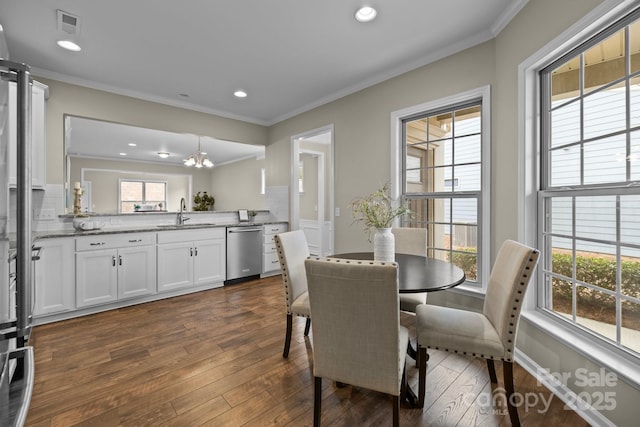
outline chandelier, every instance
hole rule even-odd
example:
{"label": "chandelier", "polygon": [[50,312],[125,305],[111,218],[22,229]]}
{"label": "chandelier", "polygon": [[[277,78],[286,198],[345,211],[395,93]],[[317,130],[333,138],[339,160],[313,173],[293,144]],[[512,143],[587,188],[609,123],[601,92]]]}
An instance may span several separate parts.
{"label": "chandelier", "polygon": [[208,158],[206,154],[201,151],[201,146],[200,137],[198,137],[198,148],[196,152],[188,157],[188,158],[184,160],[184,165],[188,167],[195,166],[196,168],[200,168],[205,167],[210,168],[214,166],[214,163]]}

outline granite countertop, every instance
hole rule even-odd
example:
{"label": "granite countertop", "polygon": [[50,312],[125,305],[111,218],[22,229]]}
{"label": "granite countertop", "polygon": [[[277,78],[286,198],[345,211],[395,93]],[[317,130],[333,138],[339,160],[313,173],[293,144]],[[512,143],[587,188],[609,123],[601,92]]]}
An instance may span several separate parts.
{"label": "granite countertop", "polygon": [[33,235],[34,240],[48,238],[85,236],[126,233],[153,232],[179,230],[186,230],[206,228],[236,227],[241,226],[261,226],[271,224],[287,223],[284,221],[278,221],[268,221],[242,222],[218,224],[214,223],[197,223],[180,225],[174,224],[164,224],[141,226],[135,226],[111,227],[107,228],[82,231],[75,230],[56,230],[35,232]]}

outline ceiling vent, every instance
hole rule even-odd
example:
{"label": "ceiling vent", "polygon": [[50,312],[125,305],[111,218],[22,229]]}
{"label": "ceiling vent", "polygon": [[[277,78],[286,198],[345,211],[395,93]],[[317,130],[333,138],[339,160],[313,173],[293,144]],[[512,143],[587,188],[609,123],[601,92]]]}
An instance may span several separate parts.
{"label": "ceiling vent", "polygon": [[80,31],[80,19],[79,17],[63,11],[57,9],[57,27],[58,31],[61,31],[71,35],[78,35]]}

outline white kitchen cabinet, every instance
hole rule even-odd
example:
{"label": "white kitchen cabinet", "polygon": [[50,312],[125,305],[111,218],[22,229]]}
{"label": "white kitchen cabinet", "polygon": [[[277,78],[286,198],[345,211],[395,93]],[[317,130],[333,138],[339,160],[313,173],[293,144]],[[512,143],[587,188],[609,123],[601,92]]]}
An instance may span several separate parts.
{"label": "white kitchen cabinet", "polygon": [[[48,95],[48,87],[34,80],[32,87],[32,154],[31,158],[32,166],[32,188],[44,189],[46,183],[46,99]],[[17,113],[16,108],[17,86],[12,81],[9,85],[9,121],[8,125],[9,135],[9,186],[14,189],[17,184]]]}
{"label": "white kitchen cabinet", "polygon": [[264,225],[263,232],[263,275],[272,275],[280,273],[280,266],[274,240],[274,235],[285,232],[289,229],[287,223],[278,223],[276,224],[272,224]]}
{"label": "white kitchen cabinet", "polygon": [[156,292],[155,233],[129,233],[118,235],[101,235],[76,238],[76,306],[84,307],[112,302],[121,299],[129,298],[152,294]]}
{"label": "white kitchen cabinet", "polygon": [[159,292],[219,282],[221,287],[225,279],[226,267],[226,237],[225,228],[220,228],[189,230],[177,230],[158,232],[157,261],[158,268],[157,275]]}
{"label": "white kitchen cabinet", "polygon": [[35,288],[34,317],[73,310],[75,309],[75,277],[74,238],[51,238],[35,241],[34,246],[40,248],[38,252],[39,259],[34,262],[34,281]]}

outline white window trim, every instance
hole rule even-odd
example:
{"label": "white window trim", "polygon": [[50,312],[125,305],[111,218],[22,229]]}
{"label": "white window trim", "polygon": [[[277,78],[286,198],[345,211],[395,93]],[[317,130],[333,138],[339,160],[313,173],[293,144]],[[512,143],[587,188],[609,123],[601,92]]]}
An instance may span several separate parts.
{"label": "white window trim", "polygon": [[[481,154],[482,166],[481,170],[482,188],[481,210],[482,232],[481,243],[479,248],[482,273],[481,282],[483,287],[460,285],[451,291],[477,296],[476,295],[485,294],[490,272],[491,250],[490,207],[491,195],[490,191],[491,187],[491,134],[490,130],[491,120],[491,95],[490,85],[481,87],[443,98],[391,112],[390,159],[391,163],[390,172],[390,197],[397,201],[401,195],[402,164],[401,149],[403,143],[402,136],[402,121],[406,118],[422,112],[469,101],[480,97],[482,101],[482,139],[483,143]],[[485,200],[490,202],[483,204]]]}
{"label": "white window trim", "polygon": [[118,209],[119,213],[122,213],[122,182],[142,182],[145,187],[147,183],[163,183],[165,187],[165,195],[163,203],[165,204],[165,209],[168,202],[168,181],[165,180],[149,179],[120,178],[118,181]]}
{"label": "white window trim", "polygon": [[[634,0],[606,0],[588,14],[519,65],[518,70],[518,168],[520,172],[518,176],[518,241],[537,247],[537,228],[542,225],[538,222],[537,207],[537,194],[539,183],[538,165],[540,160],[540,150],[538,142],[540,121],[539,112],[540,102],[539,71],[562,53],[585,41],[598,30],[605,28],[633,10],[637,4]],[[627,355],[600,345],[597,339],[592,339],[589,334],[556,319],[537,309],[538,291],[537,275],[533,279],[537,286],[532,286],[527,294],[523,305],[522,316],[535,326],[594,363],[604,366],[634,387],[640,389],[640,372],[637,368],[637,361],[633,361]]]}

